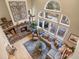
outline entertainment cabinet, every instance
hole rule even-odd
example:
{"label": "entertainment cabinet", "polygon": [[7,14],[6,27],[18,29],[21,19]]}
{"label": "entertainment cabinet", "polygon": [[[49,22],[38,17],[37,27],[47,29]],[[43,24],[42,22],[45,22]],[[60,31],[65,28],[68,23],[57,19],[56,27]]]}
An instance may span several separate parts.
{"label": "entertainment cabinet", "polygon": [[12,44],[21,39],[32,32],[31,31],[28,27],[29,26],[30,27],[28,24],[28,22],[23,22],[25,23],[16,24],[18,25],[13,25],[6,27],[7,25],[6,23],[5,27],[7,28],[5,28],[2,26],[4,32],[8,39],[11,44]]}

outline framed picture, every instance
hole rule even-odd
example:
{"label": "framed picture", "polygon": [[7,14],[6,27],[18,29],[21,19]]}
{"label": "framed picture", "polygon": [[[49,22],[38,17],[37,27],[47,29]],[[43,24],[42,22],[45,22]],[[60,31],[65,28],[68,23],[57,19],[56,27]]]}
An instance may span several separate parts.
{"label": "framed picture", "polygon": [[71,33],[68,40],[70,40],[68,41],[74,44],[78,44],[77,43],[79,39],[79,36],[76,35]]}
{"label": "framed picture", "polygon": [[13,24],[16,25],[17,23],[21,23],[25,21],[26,21],[27,17],[28,8],[27,7],[27,1],[25,0],[5,0],[10,14]]}
{"label": "framed picture", "polygon": [[14,19],[14,21],[18,21],[24,19],[28,18],[27,17],[27,14],[26,5],[25,1],[9,1],[9,5]]}

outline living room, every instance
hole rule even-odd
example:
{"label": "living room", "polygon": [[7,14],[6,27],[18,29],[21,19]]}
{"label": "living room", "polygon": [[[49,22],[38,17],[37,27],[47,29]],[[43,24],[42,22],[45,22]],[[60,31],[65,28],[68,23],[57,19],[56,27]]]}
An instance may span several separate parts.
{"label": "living room", "polygon": [[[0,59],[78,59],[79,55],[78,56],[79,50],[78,52],[79,46],[79,40],[78,42],[79,36],[79,23],[77,22],[79,22],[78,18],[79,20],[78,14],[79,16],[79,11],[78,4],[79,6],[79,1],[75,0],[65,0],[67,1],[61,0],[1,0],[0,3],[0,35],[1,40],[0,41],[0,46],[1,44],[0,51]],[[61,54],[53,54],[59,52]],[[58,51],[55,51],[56,50]],[[57,57],[58,56],[60,57]]]}

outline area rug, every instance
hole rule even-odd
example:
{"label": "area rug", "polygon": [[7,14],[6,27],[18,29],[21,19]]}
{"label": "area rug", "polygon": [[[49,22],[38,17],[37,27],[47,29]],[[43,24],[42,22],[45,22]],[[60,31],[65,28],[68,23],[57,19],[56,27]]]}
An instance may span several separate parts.
{"label": "area rug", "polygon": [[[32,57],[34,59],[49,59],[46,57],[49,50],[49,49],[45,43],[41,41],[40,40],[36,41],[33,41],[32,40],[25,42],[24,45],[26,49]],[[40,42],[41,42],[41,46],[43,50],[44,51],[39,52],[41,51],[38,51],[36,47],[38,46]]]}

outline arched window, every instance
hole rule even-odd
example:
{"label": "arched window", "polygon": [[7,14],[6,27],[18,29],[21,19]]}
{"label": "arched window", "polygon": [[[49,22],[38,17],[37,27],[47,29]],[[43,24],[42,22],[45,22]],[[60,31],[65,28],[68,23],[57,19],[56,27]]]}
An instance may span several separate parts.
{"label": "arched window", "polygon": [[43,11],[39,12],[38,17],[38,25],[39,23],[38,28],[45,30],[44,31],[46,35],[46,33],[50,36],[52,36],[52,38],[56,36],[57,37],[59,42],[62,42],[63,40],[66,36],[68,32],[70,24],[70,20],[69,20],[68,16],[65,15],[61,13],[60,2],[59,4],[58,0],[51,0],[47,2],[45,6]]}
{"label": "arched window", "polygon": [[60,25],[61,24],[66,26],[70,26],[70,21],[68,17],[69,16],[61,15]]}
{"label": "arched window", "polygon": [[59,4],[58,0],[50,0],[52,1],[48,1],[46,4],[44,9],[47,10],[58,11],[60,11],[60,2]]}

